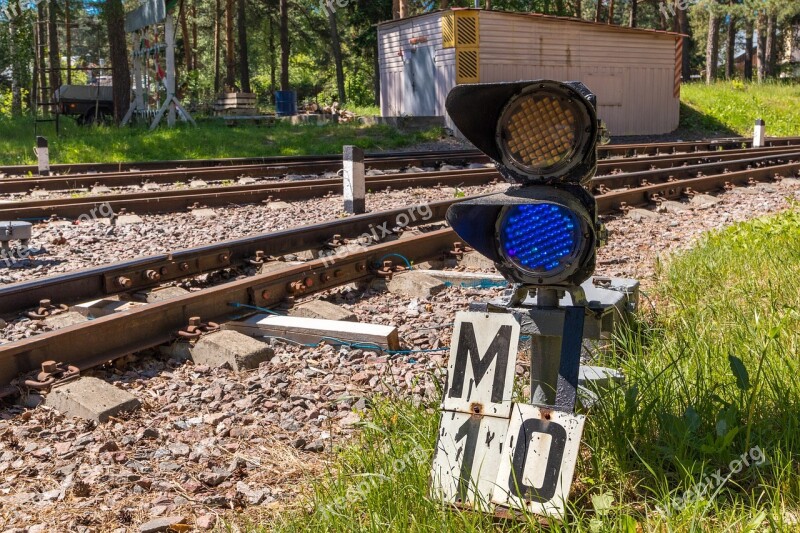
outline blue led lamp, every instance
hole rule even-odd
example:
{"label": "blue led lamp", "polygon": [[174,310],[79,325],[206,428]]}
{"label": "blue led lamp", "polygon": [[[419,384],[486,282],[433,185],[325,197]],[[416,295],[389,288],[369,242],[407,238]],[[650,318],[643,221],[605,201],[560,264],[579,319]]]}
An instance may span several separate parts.
{"label": "blue led lamp", "polygon": [[540,203],[513,206],[505,210],[498,223],[498,233],[502,256],[531,275],[548,276],[569,267],[575,260],[582,237],[579,222],[573,212],[565,207],[555,204]]}

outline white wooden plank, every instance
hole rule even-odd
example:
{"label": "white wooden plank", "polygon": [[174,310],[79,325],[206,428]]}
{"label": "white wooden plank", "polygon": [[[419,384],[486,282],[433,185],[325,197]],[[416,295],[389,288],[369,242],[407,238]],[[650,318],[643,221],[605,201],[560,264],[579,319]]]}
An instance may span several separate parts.
{"label": "white wooden plank", "polygon": [[255,337],[273,336],[280,337],[307,344],[316,344],[326,340],[333,343],[332,339],[353,343],[379,346],[385,349],[395,350],[399,349],[399,338],[396,326],[391,326],[344,321],[339,321],[289,316],[279,316],[258,314],[241,321],[227,322],[222,328],[232,330]]}

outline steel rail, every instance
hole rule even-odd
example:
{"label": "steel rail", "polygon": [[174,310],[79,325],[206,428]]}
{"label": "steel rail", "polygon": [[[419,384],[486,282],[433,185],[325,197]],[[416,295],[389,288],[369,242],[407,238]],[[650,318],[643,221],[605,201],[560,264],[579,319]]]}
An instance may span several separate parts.
{"label": "steel rail", "polygon": [[677,199],[687,194],[713,191],[732,186],[749,184],[753,181],[765,181],[778,177],[797,177],[800,170],[800,161],[788,164],[749,169],[736,172],[682,179],[678,181],[642,186],[629,189],[612,191],[596,196],[599,211],[605,213],[623,209],[627,206],[645,205],[655,201]]}
{"label": "steel rail", "polygon": [[[107,173],[116,173],[156,171],[166,171],[207,167],[286,165],[301,166],[305,164],[312,166],[341,164],[342,155],[308,155],[306,156],[282,156],[212,159],[202,159],[108,163],[89,163],[55,164],[50,166],[50,172],[58,174]],[[395,164],[402,163],[409,165],[419,162],[429,162],[441,158],[446,159],[464,157],[486,156],[475,150],[383,152],[365,154],[365,164],[378,165],[385,161],[390,161]],[[9,166],[0,166],[0,174],[13,175],[33,175],[39,172],[37,165],[11,165]]]}
{"label": "steel rail", "polygon": [[[332,263],[328,260],[320,259],[274,272],[250,277],[153,304],[143,306],[23,340],[0,346],[0,383],[8,383],[18,375],[35,369],[45,360],[65,361],[85,369],[128,354],[169,341],[177,330],[186,324],[190,316],[199,316],[211,320],[223,320],[232,314],[231,303],[238,303],[265,307],[274,306],[289,296],[309,296],[315,293],[372,276],[371,268],[380,265],[383,259],[393,254],[399,254],[416,261],[434,258],[458,242],[458,236],[449,228],[426,234],[375,245],[338,258]],[[691,190],[701,192],[739,184],[749,184],[756,180],[766,181],[778,176],[794,176],[800,172],[800,162],[785,165],[753,169],[611,192],[597,197],[599,211],[605,214],[628,206],[645,204],[665,198],[676,197]]]}
{"label": "steel rail", "polygon": [[[183,279],[206,272],[243,264],[258,251],[275,256],[308,249],[321,249],[336,233],[348,239],[389,223],[390,230],[398,217],[409,212],[407,208],[374,213],[273,233],[253,236],[175,252],[137,259],[22,283],[13,284],[0,288],[0,315],[8,315],[36,305],[40,300],[58,297],[61,303],[85,301],[110,295],[153,287],[165,282]],[[676,192],[685,193],[685,180],[701,176],[705,172],[724,170],[722,182],[731,169],[745,171],[750,167],[766,164],[783,164],[793,157],[800,158],[800,152],[738,161],[676,168],[679,172],[649,171],[596,178],[594,192],[599,197],[609,194],[600,189],[599,185],[609,185],[615,189],[633,187],[631,191],[617,191],[613,197],[629,205],[637,205],[637,192],[641,186],[651,184],[666,198],[675,197]],[[446,211],[456,200],[429,203],[430,215],[424,220],[410,220],[408,226],[413,227],[421,223],[442,221]],[[420,207],[411,207],[411,213],[420,211]],[[681,181],[667,181],[670,177]]]}
{"label": "steel rail", "polygon": [[[340,160],[318,164],[319,168],[313,169],[306,163],[275,165],[254,165],[161,170],[148,172],[134,171],[117,173],[65,175],[42,177],[10,178],[0,179],[0,194],[28,193],[33,190],[68,191],[100,185],[110,187],[122,187],[139,186],[148,182],[156,184],[172,184],[194,179],[202,179],[208,181],[221,181],[243,177],[274,178],[286,176],[293,172],[308,171],[315,173],[339,171],[342,165]],[[796,146],[779,146],[771,148],[704,152],[693,156],[676,155],[612,159],[599,161],[598,174],[638,171],[734,159],[746,155],[753,157],[769,155],[798,149]],[[477,162],[489,162],[488,157],[481,155],[441,157],[437,155],[429,161],[454,163]],[[370,163],[368,167],[382,170],[402,167],[408,165],[408,160],[385,159]]]}
{"label": "steel rail", "polygon": [[117,294],[151,288],[167,282],[179,280],[219,269],[244,265],[260,251],[267,256],[279,256],[304,250],[321,250],[337,234],[344,239],[355,238],[371,232],[382,238],[385,230],[391,230],[400,223],[410,229],[420,225],[443,221],[448,207],[461,199],[434,202],[423,206],[414,206],[361,215],[280,231],[260,234],[172,252],[134,259],[29,281],[0,286],[0,315],[8,316],[37,305],[40,300],[50,299],[59,303],[73,303],[101,298]]}
{"label": "steel rail", "polygon": [[[332,266],[320,259],[274,272],[245,278],[157,303],[147,305],[0,346],[0,383],[7,384],[18,375],[39,367],[43,361],[55,359],[86,369],[128,354],[161,344],[170,340],[177,330],[185,326],[190,316],[199,316],[206,320],[223,321],[235,312],[230,304],[237,303],[266,307],[277,305],[287,296],[308,295],[374,276],[372,268],[380,263],[387,254],[400,254],[411,260],[419,262],[439,257],[459,239],[449,227],[423,235],[376,245],[341,258]],[[298,286],[305,287],[298,292]]]}
{"label": "steel rail", "polygon": [[[0,194],[26,193],[32,190],[67,190],[80,189],[98,185],[113,187],[124,187],[139,186],[146,183],[163,184],[170,184],[192,180],[219,181],[237,179],[241,177],[268,178],[276,178],[291,175],[316,175],[328,172],[335,173],[342,169],[342,160],[316,163],[290,163],[278,165],[255,165],[216,167],[183,168],[142,172],[136,171],[109,173],[72,174],[42,177],[14,178],[0,179]],[[368,169],[386,170],[406,168],[411,166],[431,164],[461,164],[490,161],[484,155],[460,155],[456,154],[451,157],[432,156],[428,158],[404,159],[386,159],[365,163]]]}
{"label": "steel rail", "polygon": [[596,177],[590,182],[594,193],[601,192],[601,188],[612,189],[621,189],[627,187],[637,187],[648,184],[652,181],[659,182],[678,180],[701,176],[705,174],[722,174],[754,168],[778,166],[800,160],[800,151],[795,150],[771,155],[698,164],[635,172],[616,174]]}
{"label": "steel rail", "polygon": [[[195,204],[210,207],[218,207],[274,201],[296,201],[323,197],[330,194],[342,193],[343,185],[342,179],[306,180],[235,186],[212,187],[203,189],[177,190],[114,195],[104,195],[76,198],[49,199],[20,202],[0,203],[0,219],[47,219],[53,215],[66,218],[75,218],[92,213],[107,211],[109,206],[115,213],[122,209],[139,214],[173,213],[194,208]],[[479,169],[468,171],[456,171],[375,176],[366,179],[367,188],[374,191],[443,185],[468,186],[485,184],[501,178],[495,169]]]}
{"label": "steel rail", "polygon": [[[61,174],[95,172],[121,172],[136,169],[145,171],[218,166],[300,163],[341,162],[341,155],[324,155],[322,156],[282,156],[160,161],[152,161],[113,163],[89,163],[57,164],[51,165],[51,172]],[[614,157],[633,157],[647,155],[660,155],[743,148],[752,147],[753,140],[742,137],[734,137],[699,141],[686,141],[659,143],[613,144],[598,147],[598,158],[603,159]],[[381,158],[422,157],[427,155],[435,157],[450,157],[448,151],[440,152],[409,152],[371,153],[367,154],[367,162]],[[31,175],[38,172],[37,165],[10,165],[0,167],[0,174],[13,175]],[[800,137],[784,137],[782,138],[767,138],[765,142],[766,147],[800,145]],[[466,157],[483,155],[475,150],[455,151]]]}
{"label": "steel rail", "polygon": [[[117,212],[122,209],[141,214],[152,214],[185,211],[197,205],[212,207],[257,203],[272,200],[297,201],[341,193],[343,188],[342,181],[338,179],[283,181],[276,183],[215,187],[200,189],[162,191],[74,198],[49,199],[7,203],[0,205],[0,219],[45,219],[54,215],[67,218],[76,218],[102,209]],[[612,189],[637,185],[651,181],[663,181],[694,176],[701,172],[720,172],[732,169],[745,169],[749,166],[763,164],[779,164],[800,157],[800,151],[782,151],[771,155],[730,160],[726,158],[720,161],[692,165],[676,166],[630,173],[613,174],[594,178],[592,187],[599,192],[604,192],[603,187]],[[502,179],[496,169],[483,169],[377,176],[367,178],[369,190],[379,191],[391,188],[423,187],[435,185],[479,185]]]}

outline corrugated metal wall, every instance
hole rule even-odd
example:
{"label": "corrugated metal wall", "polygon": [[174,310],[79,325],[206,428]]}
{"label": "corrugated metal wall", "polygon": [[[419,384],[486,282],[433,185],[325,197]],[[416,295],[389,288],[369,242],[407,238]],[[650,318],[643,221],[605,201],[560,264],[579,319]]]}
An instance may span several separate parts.
{"label": "corrugated metal wall", "polygon": [[[439,12],[427,16],[414,18],[382,25],[378,29],[381,90],[381,112],[383,116],[395,116],[410,115],[414,113],[409,104],[409,95],[404,94],[408,89],[409,66],[416,48],[429,47],[433,49],[434,64],[436,71],[430,86],[416,87],[421,91],[430,91],[435,93],[435,116],[445,116],[444,102],[449,91],[455,84],[455,58],[454,49],[442,49],[442,35]],[[426,41],[413,45],[411,39],[423,39]]]}
{"label": "corrugated metal wall", "polygon": [[[578,80],[583,82],[598,95],[600,117],[605,120],[613,135],[642,135],[667,133],[677,128],[679,119],[679,97],[675,97],[676,37],[670,34],[636,31],[559,19],[481,10],[480,15],[480,82],[514,81],[528,79]],[[379,25],[381,92],[381,111],[384,116],[397,116],[412,113],[403,102],[404,76],[408,75],[404,60],[410,52],[412,38],[424,37],[428,40],[423,46],[433,46],[436,68],[436,113],[445,116],[448,127],[453,125],[445,113],[444,104],[447,94],[456,85],[455,48],[442,49],[441,11]]]}
{"label": "corrugated metal wall", "polygon": [[667,133],[677,128],[679,117],[679,98],[674,97],[675,37],[664,34],[615,31],[598,26],[550,19],[483,11],[480,16],[481,38],[481,82],[491,82],[536,79],[575,80],[582,81],[598,96],[599,114],[614,135],[635,135]]}

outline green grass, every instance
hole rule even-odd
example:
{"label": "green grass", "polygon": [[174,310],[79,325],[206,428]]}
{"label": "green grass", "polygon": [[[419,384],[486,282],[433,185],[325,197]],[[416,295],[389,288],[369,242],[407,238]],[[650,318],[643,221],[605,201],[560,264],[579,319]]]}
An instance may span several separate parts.
{"label": "green grass", "polygon": [[681,129],[694,133],[715,134],[752,135],[756,119],[761,118],[766,121],[768,136],[800,136],[800,84],[777,83],[753,84],[735,81],[712,84],[696,83],[683,84],[681,91],[682,106],[681,113]]}
{"label": "green grass", "polygon": [[[340,154],[343,145],[354,144],[366,150],[389,150],[439,138],[442,132],[435,130],[418,133],[404,133],[387,126],[360,126],[354,124],[293,126],[285,123],[272,126],[240,125],[231,128],[211,120],[199,121],[197,128],[180,123],[175,129],[161,128],[152,133],[141,127],[120,128],[108,127],[93,128],[77,126],[70,118],[62,119],[63,128],[61,137],[56,137],[51,124],[45,124],[42,129],[50,144],[51,163],[107,162],[273,156],[278,155]],[[0,116],[0,165],[31,164],[35,162],[33,151],[35,140],[32,120],[28,118],[11,118]]]}
{"label": "green grass", "polygon": [[[626,384],[608,393],[589,412],[566,522],[548,527],[555,531],[797,531],[800,514],[800,323],[800,210],[746,223],[710,234],[689,251],[676,256],[662,269],[657,296],[663,307],[644,316],[615,340],[614,347],[597,362],[625,370]],[[310,513],[287,514],[267,529],[279,531],[357,531],[386,533],[412,531],[522,531],[539,528],[536,522],[508,523],[477,514],[447,510],[427,497],[429,471],[438,420],[436,405],[415,406],[401,399],[378,400],[357,441],[341,451],[328,476],[315,481]],[[701,497],[675,500],[716,472],[724,481]],[[735,463],[744,453],[749,465]]]}

